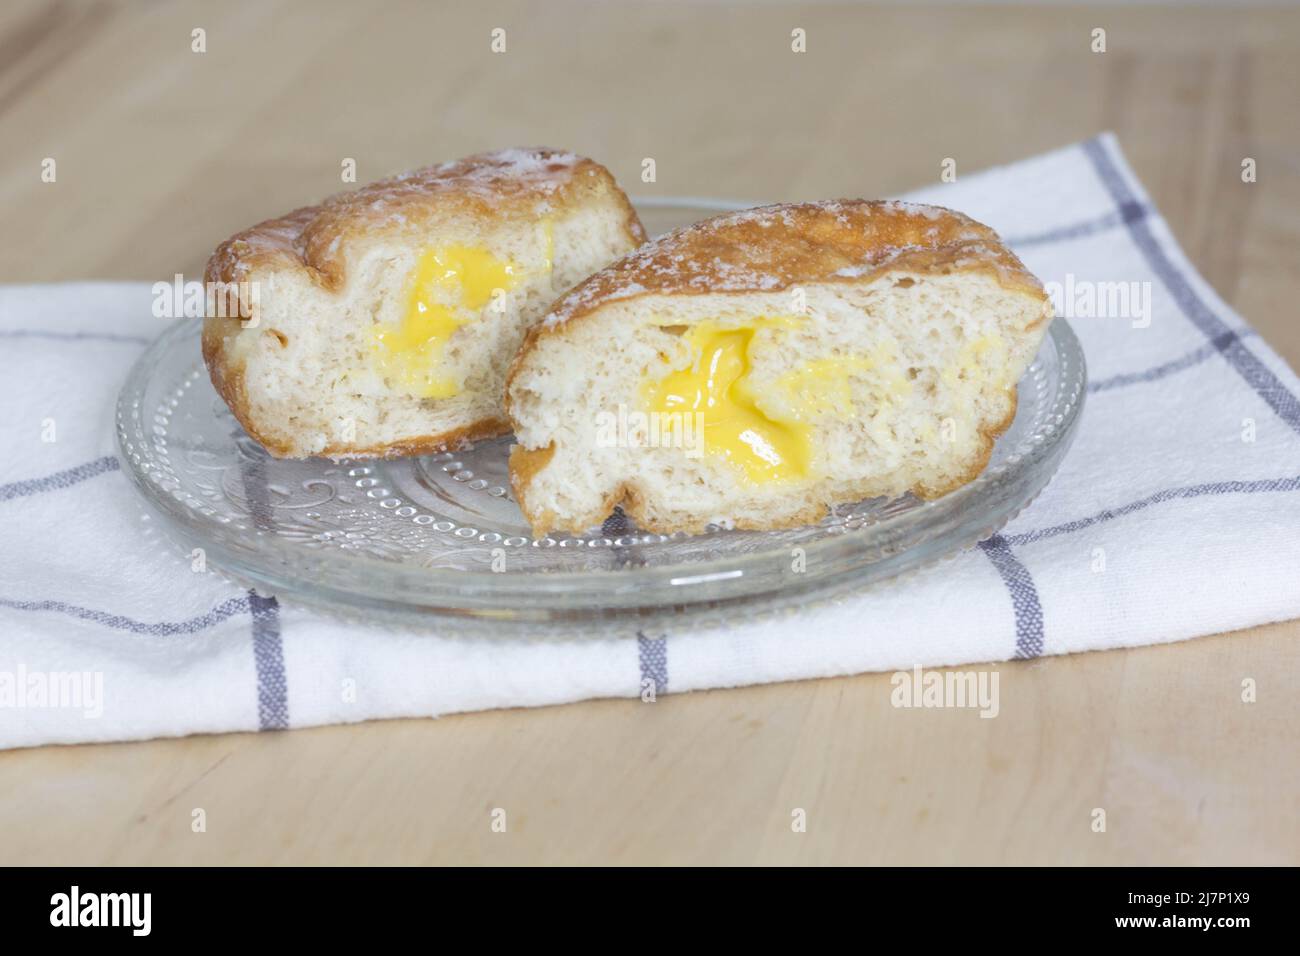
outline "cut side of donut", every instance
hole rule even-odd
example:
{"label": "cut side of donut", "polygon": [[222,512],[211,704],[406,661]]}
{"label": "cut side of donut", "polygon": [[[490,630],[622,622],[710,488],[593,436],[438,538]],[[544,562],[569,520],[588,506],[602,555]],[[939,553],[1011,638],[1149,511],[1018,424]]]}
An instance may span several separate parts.
{"label": "cut side of donut", "polygon": [[699,532],[709,525],[769,530],[815,522],[833,506],[879,496],[937,497],[974,479],[987,464],[996,438],[1010,425],[1016,409],[1016,384],[1036,352],[1053,310],[1040,284],[986,226],[938,207],[856,200],[766,207],[704,221],[656,240],[591,277],[562,298],[530,334],[507,379],[507,406],[518,441],[509,463],[517,499],[536,533],[588,531],[619,506],[644,530]]}
{"label": "cut side of donut", "polygon": [[550,149],[513,149],[475,156],[383,180],[253,227],[221,244],[207,265],[208,284],[235,291],[240,307],[205,319],[202,350],[214,385],[248,433],[275,457],[358,457],[410,455],[452,448],[466,441],[509,433],[502,403],[505,372],[530,326],[562,292],[644,241],[644,232],[626,197],[606,169],[591,160]]}

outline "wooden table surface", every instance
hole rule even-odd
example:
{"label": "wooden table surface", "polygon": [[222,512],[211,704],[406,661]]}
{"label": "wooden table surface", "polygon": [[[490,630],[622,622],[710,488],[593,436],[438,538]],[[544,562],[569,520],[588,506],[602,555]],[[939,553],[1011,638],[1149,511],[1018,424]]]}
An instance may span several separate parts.
{"label": "wooden table surface", "polygon": [[[498,145],[552,143],[600,158],[636,193],[779,199],[897,193],[933,180],[944,156],[968,172],[1113,130],[1198,269],[1295,366],[1300,366],[1300,127],[1300,11],[1281,9],[874,8],[860,5],[291,3],[252,1],[204,4],[7,2],[0,6],[1,282],[196,275],[215,242],[248,223],[339,190],[341,160],[355,158],[360,181]],[[1003,665],[1000,720],[961,710],[891,711],[888,674],[663,697],[654,707],[620,700],[268,734],[263,733],[0,753],[0,863],[566,862],[571,863],[1300,863],[1299,621],[1174,645]],[[1258,160],[1259,182],[1243,186],[1238,166],[1245,155]],[[40,162],[57,157],[58,189],[40,183]],[[509,832],[491,832],[491,808],[511,808]],[[1241,703],[1242,678],[1259,680],[1258,703]],[[208,833],[190,832],[193,806],[207,809]],[[642,158],[656,159],[657,183],[639,183]],[[1107,29],[1107,53],[1089,51],[1092,28]],[[506,53],[489,51],[492,28],[506,28]],[[1092,807],[1108,810],[1107,832],[1092,832]],[[792,29],[806,29],[807,53],[790,52]],[[206,53],[191,52],[192,29],[206,30]],[[807,811],[806,833],[791,830],[794,807]]]}

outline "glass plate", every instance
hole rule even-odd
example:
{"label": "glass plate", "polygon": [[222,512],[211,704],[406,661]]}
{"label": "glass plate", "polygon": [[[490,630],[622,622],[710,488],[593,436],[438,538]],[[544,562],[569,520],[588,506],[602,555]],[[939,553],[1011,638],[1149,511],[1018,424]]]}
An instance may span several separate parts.
{"label": "glass plate", "polygon": [[[1066,322],[1057,318],[1019,386],[1018,411],[1011,427],[998,441],[988,467],[975,481],[935,501],[877,499],[839,508],[817,525],[778,532],[709,531],[700,535],[641,533],[618,514],[591,536],[534,538],[511,496],[506,465],[510,438],[483,442],[462,451],[402,460],[284,461],[271,458],[243,431],[210,385],[200,354],[198,319],[178,322],[149,347],[128,376],[117,406],[118,445],[125,471],[185,547],[202,547],[211,562],[261,586],[313,602],[415,615],[441,612],[490,618],[553,621],[615,615],[650,616],[704,607],[773,606],[878,581],[969,547],[1000,529],[1046,486],[1069,446],[1084,402],[1086,373],[1079,342]],[[685,199],[637,203],[652,235],[741,204]]]}

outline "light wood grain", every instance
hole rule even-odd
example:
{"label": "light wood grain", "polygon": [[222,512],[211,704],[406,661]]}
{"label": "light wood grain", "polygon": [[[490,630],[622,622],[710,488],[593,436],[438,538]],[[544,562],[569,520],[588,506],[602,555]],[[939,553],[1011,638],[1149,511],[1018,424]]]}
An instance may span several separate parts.
{"label": "light wood grain", "polygon": [[[340,161],[356,158],[362,180],[500,144],[551,143],[597,156],[639,194],[696,194],[772,200],[899,192],[935,179],[943,156],[970,172],[1113,129],[1195,264],[1294,366],[1299,364],[1300,138],[1293,99],[1300,86],[1300,12],[1281,9],[952,9],[818,5],[393,3],[51,4],[0,4],[0,197],[7,239],[0,249],[0,282],[196,274],[216,240],[255,220],[340,189]],[[1296,654],[1297,621],[1181,644],[1001,666],[1001,715],[892,709],[887,674],[666,697],[652,705],[620,701],[303,731],[0,753],[0,863],[572,862],[1300,863],[1300,684]],[[489,30],[507,28],[508,53],[489,53]],[[1088,51],[1092,27],[1108,29],[1108,53]],[[1258,160],[1259,183],[1240,183],[1242,157]],[[807,29],[808,53],[789,53],[792,28]],[[40,161],[57,158],[58,183],[40,183]],[[192,28],[206,28],[208,53],[189,52]],[[656,158],[658,182],[639,183],[642,158]],[[1258,703],[1240,701],[1242,678],[1259,681]],[[1107,809],[1107,833],[1090,830],[1093,807]],[[207,833],[190,832],[193,808],[207,811]],[[490,812],[506,809],[508,832],[492,833]],[[794,809],[807,811],[807,833],[791,832]]]}

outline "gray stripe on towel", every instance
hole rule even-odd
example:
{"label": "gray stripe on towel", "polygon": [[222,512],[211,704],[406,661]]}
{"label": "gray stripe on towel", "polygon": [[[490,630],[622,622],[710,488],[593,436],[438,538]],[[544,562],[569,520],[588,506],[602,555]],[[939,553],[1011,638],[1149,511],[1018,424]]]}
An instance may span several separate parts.
{"label": "gray stripe on towel", "polygon": [[151,636],[168,636],[194,634],[250,609],[249,598],[242,596],[227,600],[201,615],[183,621],[146,623],[120,615],[52,600],[18,601],[0,598],[0,607],[17,610],[61,613],[108,627]]}
{"label": "gray stripe on towel", "polygon": [[252,613],[253,625],[253,648],[256,667],[259,726],[260,730],[288,729],[289,725],[287,678],[285,673],[278,603],[274,596],[263,597],[250,590],[247,598]]}
{"label": "gray stripe on towel", "polygon": [[63,332],[44,330],[16,329],[18,330],[0,330],[0,338],[13,339],[23,339],[30,338],[60,341],[90,341],[145,345],[152,341],[149,337],[108,333],[84,332]]}
{"label": "gray stripe on towel", "polygon": [[[289,713],[287,683],[283,659],[283,648],[278,601],[274,596],[263,597],[250,590],[248,596],[252,613],[253,650],[256,667],[259,730],[288,729]],[[254,523],[259,529],[267,529],[273,525],[266,475],[266,459],[263,452],[251,460],[241,457],[239,468],[241,481]],[[242,431],[237,425],[231,436],[237,440]]]}
{"label": "gray stripe on towel", "polygon": [[1010,593],[1015,621],[1016,637],[1015,659],[1024,659],[1038,657],[1044,652],[1044,618],[1036,587],[1028,570],[1012,552],[1009,543],[1000,535],[995,535],[979,544],[998,572]]}
{"label": "gray stripe on towel", "polygon": [[1221,354],[1232,339],[1249,337],[1258,334],[1252,329],[1243,329],[1239,331],[1230,331],[1217,337],[1208,344],[1200,347],[1180,357],[1138,372],[1122,373],[1089,383],[1088,388],[1089,393],[1096,393],[1130,385],[1154,381],[1195,366],[1207,360],[1214,355]]}
{"label": "gray stripe on towel", "polygon": [[116,456],[107,456],[42,478],[19,481],[0,486],[0,501],[33,495],[69,487],[98,475],[120,470],[120,464]]}
{"label": "gray stripe on towel", "polygon": [[649,638],[639,631],[637,635],[641,682],[641,687],[645,689],[647,681],[652,681],[656,696],[667,694],[668,688],[667,637],[663,636],[656,638]]}
{"label": "gray stripe on towel", "polygon": [[1133,241],[1187,318],[1206,335],[1229,363],[1286,424],[1300,435],[1300,402],[1264,364],[1198,296],[1188,280],[1175,266],[1151,231],[1147,217],[1129,214],[1141,207],[1100,138],[1083,143],[1083,148],[1102,182],[1120,208]]}
{"label": "gray stripe on towel", "polygon": [[1246,494],[1300,490],[1300,477],[1286,477],[1249,481],[1225,481],[1166,489],[1119,507],[1104,510],[1096,514],[1059,525],[1023,533],[1003,536],[1008,545],[1022,545],[1076,531],[1142,510],[1153,505],[1168,501],[1224,494]]}
{"label": "gray stripe on towel", "polygon": [[[1125,218],[1118,212],[1111,212],[1096,219],[1055,228],[1042,233],[1004,239],[1004,244],[1015,249],[1085,238],[1113,229],[1125,224]],[[1144,207],[1139,206],[1129,214],[1145,215],[1146,211]]]}

